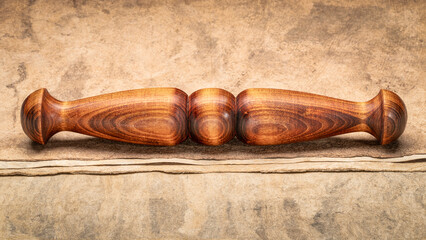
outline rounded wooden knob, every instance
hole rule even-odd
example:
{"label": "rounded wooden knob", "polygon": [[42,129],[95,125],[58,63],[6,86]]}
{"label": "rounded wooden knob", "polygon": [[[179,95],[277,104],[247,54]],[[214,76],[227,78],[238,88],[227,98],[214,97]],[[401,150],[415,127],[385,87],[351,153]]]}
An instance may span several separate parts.
{"label": "rounded wooden knob", "polygon": [[27,97],[22,105],[21,110],[21,124],[24,131],[29,138],[36,142],[41,144],[45,144],[49,139],[53,135],[57,132],[61,130],[58,123],[61,121],[61,117],[55,109],[62,104],[61,102],[51,96],[48,91],[44,87],[34,92]]}
{"label": "rounded wooden knob", "polygon": [[407,121],[407,110],[405,105],[401,98],[396,94],[390,91],[382,89],[377,96],[368,102],[367,103],[367,107],[370,115],[367,119],[367,123],[371,130],[371,133],[379,140],[382,145],[387,144],[395,140],[404,132]]}
{"label": "rounded wooden knob", "polygon": [[189,96],[189,125],[190,137],[195,141],[207,145],[220,145],[226,143],[234,137],[236,133],[236,119],[235,96],[226,90],[215,88],[209,88],[196,91]]}
{"label": "rounded wooden knob", "polygon": [[406,107],[404,103],[400,97],[396,94],[390,91],[385,90],[381,90],[380,94],[381,93],[383,97],[383,132],[382,136],[380,140],[381,144],[387,144],[397,139],[404,132],[407,121],[407,112]]}

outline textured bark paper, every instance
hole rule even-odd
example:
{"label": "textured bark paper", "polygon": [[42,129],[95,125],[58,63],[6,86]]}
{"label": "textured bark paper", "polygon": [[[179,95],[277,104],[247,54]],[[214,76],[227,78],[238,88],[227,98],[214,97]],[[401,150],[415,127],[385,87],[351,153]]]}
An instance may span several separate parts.
{"label": "textured bark paper", "polygon": [[0,183],[0,192],[9,193],[0,196],[6,207],[0,208],[0,232],[3,238],[10,239],[226,239],[415,239],[423,239],[426,233],[424,207],[426,202],[424,197],[426,177],[425,173],[394,173],[388,172],[368,173],[351,172],[347,173],[262,174],[251,173],[171,174],[152,173],[136,174],[126,174],[110,176],[64,175],[41,177],[2,177]]}
{"label": "textured bark paper", "polygon": [[[262,2],[248,1],[241,2],[187,1],[154,2],[145,4],[138,2],[121,2],[107,3],[93,2],[59,5],[51,1],[38,1],[33,4],[12,1],[1,4],[0,42],[2,91],[0,153],[1,175],[16,174],[32,175],[63,173],[116,173],[154,171],[175,172],[224,172],[229,171],[252,172],[343,171],[424,171],[425,137],[424,129],[425,123],[424,111],[425,103],[424,41],[425,35],[424,6],[413,2],[402,5],[396,2],[337,2],[329,3],[305,2],[286,4],[279,1]],[[304,91],[354,101],[366,101],[374,97],[381,88],[396,92],[405,101],[408,111],[408,123],[405,132],[398,141],[381,147],[373,137],[362,133],[351,134],[315,141],[274,146],[248,146],[235,139],[224,145],[215,147],[204,146],[188,141],[173,147],[154,147],[114,142],[71,133],[59,133],[44,146],[33,143],[26,137],[20,126],[19,109],[26,96],[40,87],[46,87],[52,95],[60,100],[69,100],[122,90],[149,87],[177,87],[189,94],[201,88],[218,87],[226,89],[236,95],[247,88],[265,87]],[[371,158],[368,162],[357,162],[356,157]],[[185,161],[212,160],[189,165]],[[110,160],[122,161],[114,165],[106,164]],[[228,164],[231,160],[239,161],[240,165]],[[214,161],[224,161],[220,168]],[[62,166],[60,160],[67,160],[67,165]],[[33,162],[43,161],[35,168]],[[12,170],[17,163],[20,167]],[[408,156],[410,160],[400,160]],[[173,159],[173,163],[163,160]],[[138,161],[134,165],[127,162]]]}
{"label": "textured bark paper", "polygon": [[[0,6],[0,237],[8,239],[357,239],[426,239],[425,161],[425,53],[426,15],[425,1],[280,1],[276,0],[248,1],[133,0],[125,1],[67,1],[39,0],[23,1],[3,0]],[[19,119],[19,108],[26,96],[40,87],[46,87],[52,95],[60,100],[70,100],[123,90],[150,87],[178,87],[189,94],[201,88],[218,87],[228,90],[235,95],[246,88],[267,87],[310,92],[353,101],[366,101],[375,96],[381,88],[396,92],[407,103],[408,123],[405,132],[398,141],[382,147],[369,134],[351,134],[308,142],[274,146],[247,146],[235,139],[223,146],[207,147],[188,141],[174,147],[152,147],[113,142],[70,133],[61,133],[53,137],[46,146],[35,145],[22,132]],[[157,172],[202,174],[165,174]],[[59,174],[54,176],[32,177],[32,176]]]}

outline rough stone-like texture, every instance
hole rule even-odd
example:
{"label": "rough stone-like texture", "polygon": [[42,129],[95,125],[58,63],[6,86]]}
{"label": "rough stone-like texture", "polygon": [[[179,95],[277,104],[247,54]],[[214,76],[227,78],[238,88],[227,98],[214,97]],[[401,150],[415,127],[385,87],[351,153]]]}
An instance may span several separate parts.
{"label": "rough stone-like texture", "polygon": [[426,174],[420,173],[316,173],[294,174],[200,174],[178,175],[157,173],[109,176],[63,175],[49,177],[2,177],[0,183],[0,192],[9,192],[0,196],[0,232],[3,239],[128,239],[262,239],[422,239],[426,238],[425,191]]}
{"label": "rough stone-like texture", "polygon": [[[59,4],[55,1],[3,1],[0,7],[0,75],[2,91],[0,113],[1,126],[0,153],[3,159],[92,159],[173,157],[197,159],[248,159],[259,156],[260,151],[263,158],[324,156],[345,157],[359,156],[388,157],[425,153],[426,142],[424,109],[425,105],[425,1],[408,1],[403,4],[398,1],[326,1],[322,2],[296,1],[84,1],[76,0]],[[26,96],[36,89],[45,87],[59,100],[69,100],[122,90],[147,87],[166,87],[179,87],[189,94],[203,87],[223,87],[236,95],[245,88],[266,87],[305,91],[355,101],[365,101],[375,96],[381,88],[394,91],[404,99],[408,108],[409,118],[406,131],[398,142],[381,148],[369,134],[351,134],[326,140],[267,147],[246,146],[236,140],[217,148],[200,146],[189,141],[173,148],[156,148],[110,142],[74,134],[61,133],[53,137],[46,147],[32,145],[19,126],[19,108]]]}
{"label": "rough stone-like texture", "polygon": [[[101,176],[65,175],[38,177],[0,177],[0,239],[165,239],[169,238],[208,239],[393,239],[425,239],[425,118],[425,69],[426,1],[267,1],[160,1],[144,0],[122,1],[26,1],[0,0],[0,170],[0,175],[46,175],[62,173],[109,174],[158,171],[171,172],[264,172],[353,171],[423,171],[416,173],[362,173],[358,172],[285,174],[221,173],[179,175],[155,173]],[[147,87],[178,87],[188,93],[207,87],[222,87],[236,94],[250,87],[271,87],[310,92],[355,101],[365,101],[375,96],[381,88],[392,90],[402,97],[407,105],[409,117],[406,130],[399,141],[380,147],[368,134],[353,134],[303,143],[262,147],[247,146],[236,140],[219,147],[201,146],[189,141],[175,147],[151,147],[113,142],[70,133],[61,133],[53,137],[45,147],[31,143],[21,130],[19,119],[19,108],[26,96],[40,87],[45,87],[59,100],[69,100],[122,90]]]}
{"label": "rough stone-like texture", "polygon": [[[30,174],[64,172],[55,168],[31,170],[22,165],[24,170],[10,171],[9,160],[18,162],[56,160],[161,159],[181,159],[246,160],[245,164],[253,165],[252,171],[273,171],[263,166],[256,168],[251,160],[301,158],[308,161],[318,157],[335,158],[331,160],[340,162],[339,158],[360,157],[401,157],[411,155],[424,160],[426,142],[424,109],[425,105],[425,20],[425,3],[421,2],[357,1],[314,2],[308,1],[292,2],[270,1],[175,1],[75,1],[58,4],[54,1],[3,1],[0,7],[0,76],[2,89],[0,113],[0,159],[9,170],[0,170],[0,176],[13,173]],[[386,146],[379,146],[374,138],[363,132],[314,141],[276,146],[248,146],[235,139],[224,145],[216,147],[203,146],[189,141],[174,147],[153,147],[108,141],[71,133],[59,133],[45,146],[32,143],[23,133],[19,120],[19,108],[25,97],[38,88],[45,87],[59,100],[69,100],[127,89],[164,86],[181,88],[189,94],[198,89],[208,87],[222,87],[237,95],[242,90],[253,87],[268,87],[304,91],[355,101],[365,101],[375,96],[382,87],[399,93],[406,103],[409,115],[406,131],[399,140]],[[370,168],[343,164],[332,168],[328,165],[310,170],[381,170],[380,165],[373,159]],[[425,166],[416,162],[416,166],[395,164],[382,170],[397,171],[418,170],[424,171]],[[77,172],[98,172],[99,168],[87,167]],[[129,172],[148,170],[139,166],[131,169],[127,166]],[[52,161],[50,167],[61,167]],[[204,172],[199,168],[188,171]],[[103,161],[94,165],[105,165]],[[393,159],[387,162],[402,161]]]}

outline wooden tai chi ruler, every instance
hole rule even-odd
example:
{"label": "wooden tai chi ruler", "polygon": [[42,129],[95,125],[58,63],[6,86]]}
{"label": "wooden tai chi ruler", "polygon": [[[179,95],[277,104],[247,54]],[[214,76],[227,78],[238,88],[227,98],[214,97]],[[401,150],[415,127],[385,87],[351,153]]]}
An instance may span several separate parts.
{"label": "wooden tai chi ruler", "polygon": [[381,144],[387,144],[398,138],[404,131],[407,119],[407,110],[401,98],[391,91],[381,90],[377,96],[366,102],[354,102],[302,92],[274,89],[248,89],[242,92],[236,97],[226,90],[214,88],[200,89],[189,96],[184,92],[175,88],[149,88],[112,93],[71,101],[60,101],[52,97],[46,89],[40,89],[29,95],[22,105],[21,114],[21,121],[24,132],[35,142],[45,144],[51,136],[60,131],[70,131],[112,140],[149,145],[177,145],[189,137],[196,142],[207,145],[219,145],[227,142],[236,136],[243,142],[254,145],[271,145],[312,140],[352,132],[368,132],[378,139]]}

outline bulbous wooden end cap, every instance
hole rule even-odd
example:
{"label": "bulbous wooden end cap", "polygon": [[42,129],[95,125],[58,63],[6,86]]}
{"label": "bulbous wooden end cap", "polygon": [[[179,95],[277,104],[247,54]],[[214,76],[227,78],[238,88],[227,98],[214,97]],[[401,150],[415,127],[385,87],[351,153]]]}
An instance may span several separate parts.
{"label": "bulbous wooden end cap", "polygon": [[29,138],[36,142],[41,144],[45,144],[52,135],[57,132],[55,122],[58,118],[55,111],[51,107],[60,102],[52,97],[46,89],[42,88],[34,92],[27,97],[23,103],[21,109],[21,124],[24,131]]}
{"label": "bulbous wooden end cap", "polygon": [[226,143],[234,137],[236,133],[236,117],[235,96],[226,90],[215,88],[208,88],[196,91],[189,96],[189,104],[188,108],[189,114],[189,125],[190,137],[195,141],[207,145],[220,145]]}
{"label": "bulbous wooden end cap", "polygon": [[383,145],[387,144],[397,139],[404,131],[406,126],[407,120],[407,110],[405,105],[402,99],[396,94],[390,91],[382,89],[379,93],[375,98],[370,101],[376,104],[380,104],[379,112],[369,121],[369,126],[373,128],[373,131],[377,133],[374,134],[379,141]]}

